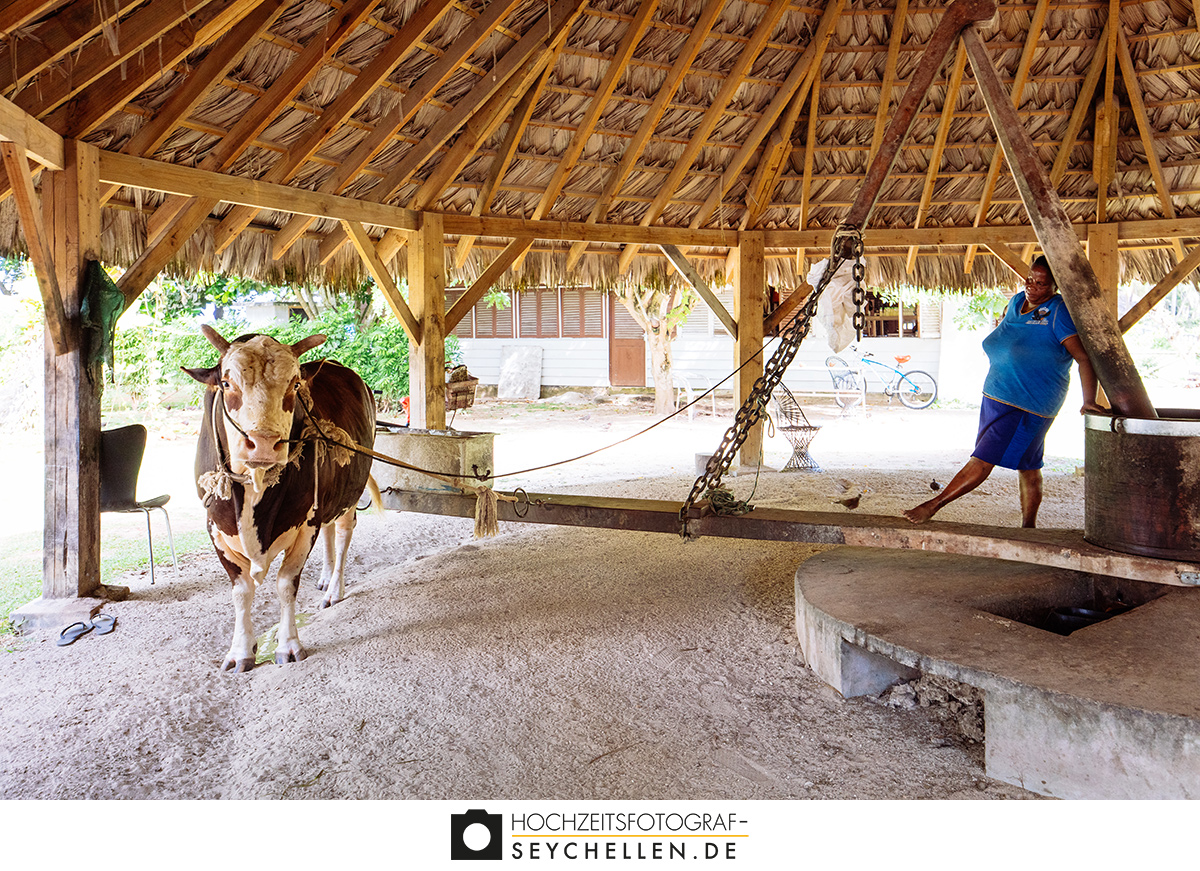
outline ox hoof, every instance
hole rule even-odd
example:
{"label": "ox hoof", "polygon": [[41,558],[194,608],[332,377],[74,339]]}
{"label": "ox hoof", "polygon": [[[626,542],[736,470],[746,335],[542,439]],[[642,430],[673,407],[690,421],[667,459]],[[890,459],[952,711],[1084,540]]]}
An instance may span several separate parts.
{"label": "ox hoof", "polygon": [[328,578],[323,577],[318,580],[316,586],[317,590],[323,592],[328,590],[330,582]]}
{"label": "ox hoof", "polygon": [[341,599],[334,599],[326,595],[321,601],[318,607],[320,611],[321,610],[328,608],[337,603]]}
{"label": "ox hoof", "polygon": [[232,671],[236,673],[240,673],[247,672],[254,668],[256,660],[252,657],[247,659],[236,659],[231,657],[227,657],[222,664],[222,671]]}
{"label": "ox hoof", "polygon": [[289,663],[298,662],[304,660],[307,656],[307,652],[298,645],[286,648],[282,647],[275,653],[275,661],[277,665],[283,665]]}

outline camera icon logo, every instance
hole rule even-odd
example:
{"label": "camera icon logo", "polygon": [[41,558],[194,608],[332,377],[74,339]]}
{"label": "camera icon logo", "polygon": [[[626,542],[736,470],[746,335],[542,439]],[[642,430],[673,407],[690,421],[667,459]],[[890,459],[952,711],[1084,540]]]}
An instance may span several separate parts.
{"label": "camera icon logo", "polygon": [[481,809],[472,809],[462,814],[451,814],[451,860],[501,860],[503,856],[502,836],[503,832],[502,818],[500,814],[490,814]]}

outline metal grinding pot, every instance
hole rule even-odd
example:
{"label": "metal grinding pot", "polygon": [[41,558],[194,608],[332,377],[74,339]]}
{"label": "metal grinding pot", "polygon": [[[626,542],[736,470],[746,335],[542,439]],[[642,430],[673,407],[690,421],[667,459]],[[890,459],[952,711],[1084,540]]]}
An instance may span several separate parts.
{"label": "metal grinding pot", "polygon": [[1200,409],[1157,409],[1161,419],[1153,420],[1085,415],[1085,540],[1113,550],[1153,557],[1193,561],[1200,558]]}

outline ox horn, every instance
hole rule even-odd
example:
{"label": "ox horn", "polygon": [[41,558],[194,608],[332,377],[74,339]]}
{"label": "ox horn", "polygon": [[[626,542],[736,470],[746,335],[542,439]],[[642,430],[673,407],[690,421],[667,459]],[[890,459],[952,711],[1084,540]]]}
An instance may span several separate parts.
{"label": "ox horn", "polygon": [[202,333],[215,348],[223,354],[230,346],[231,343],[224,338],[216,329],[206,324],[202,324],[200,328]]}
{"label": "ox horn", "polygon": [[327,337],[323,334],[318,333],[309,336],[296,342],[290,346],[292,351],[298,358],[306,352],[321,345],[325,342]]}

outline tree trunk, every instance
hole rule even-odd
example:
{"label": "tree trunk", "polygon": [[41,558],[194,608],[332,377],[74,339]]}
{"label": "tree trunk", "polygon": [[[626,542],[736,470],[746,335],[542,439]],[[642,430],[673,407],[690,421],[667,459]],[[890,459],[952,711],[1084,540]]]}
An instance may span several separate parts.
{"label": "tree trunk", "polygon": [[647,338],[650,343],[653,377],[655,392],[655,414],[661,416],[670,415],[675,409],[674,393],[672,379],[671,341],[668,332],[664,330],[656,331],[647,331]]}

